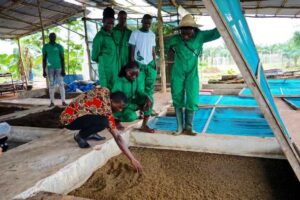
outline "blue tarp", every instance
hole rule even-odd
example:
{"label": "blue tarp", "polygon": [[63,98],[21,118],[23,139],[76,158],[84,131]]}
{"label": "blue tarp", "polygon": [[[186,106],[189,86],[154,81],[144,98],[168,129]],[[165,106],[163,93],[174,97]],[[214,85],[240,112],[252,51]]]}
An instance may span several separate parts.
{"label": "blue tarp", "polygon": [[240,1],[236,0],[215,0],[215,4],[221,15],[230,33],[233,37],[234,41],[241,53],[247,64],[248,69],[252,72],[253,76],[260,77],[259,83],[262,90],[266,98],[266,101],[270,103],[271,108],[275,114],[275,115],[281,126],[286,135],[289,135],[275,105],[270,89],[264,74],[263,67],[259,67],[260,63],[258,54],[256,49],[248,26],[244,16],[243,15],[241,6]]}
{"label": "blue tarp", "polygon": [[294,97],[290,97],[288,98],[284,98],[284,99],[287,103],[293,107],[293,109],[300,109],[300,98]]}
{"label": "blue tarp", "polygon": [[83,75],[81,74],[69,74],[64,76],[64,81],[66,84],[70,84],[75,81],[83,80]]}
{"label": "blue tarp", "polygon": [[273,133],[264,117],[261,112],[259,108],[253,108],[249,109],[243,108],[244,109],[236,108],[216,108],[216,109],[210,122],[208,128],[206,132],[208,133],[219,134],[234,135],[245,136],[268,137],[273,137]]}
{"label": "blue tarp", "polygon": [[[220,134],[227,135],[251,136],[262,137],[272,137],[273,133],[264,117],[261,112],[259,108],[216,108],[213,114],[206,133]],[[177,128],[176,117],[156,117],[149,122],[149,126],[157,130],[170,131],[175,131]],[[209,108],[200,108],[196,113],[195,118],[193,123],[194,129],[197,133],[203,132],[204,127],[208,120],[211,113],[213,109]]]}
{"label": "blue tarp", "polygon": [[[177,125],[176,118],[174,117],[156,117],[150,121],[149,124],[150,127],[155,129],[158,130],[169,131],[173,131],[177,130]],[[212,110],[212,108],[202,108],[204,109],[200,109],[196,112],[195,117],[193,122],[194,130],[199,133],[202,132],[203,129],[210,114]]]}
{"label": "blue tarp", "polygon": [[223,106],[236,107],[234,106],[241,107],[254,107],[258,106],[257,102],[256,101],[253,97],[248,97],[230,96],[211,95],[199,95],[199,97],[198,102],[199,106]]}
{"label": "blue tarp", "polygon": [[77,89],[78,91],[78,89],[83,92],[86,92],[94,88],[95,86],[94,87],[93,83],[86,83],[78,82],[74,82],[70,84],[67,87],[66,92],[68,93],[72,92],[76,92]]}
{"label": "blue tarp", "polygon": [[[275,96],[295,97],[298,96],[300,97],[300,87],[299,89],[300,83],[300,79],[270,79],[268,81],[271,91],[272,95]],[[253,96],[252,92],[250,88],[243,88],[240,93],[239,95],[242,96]]]}

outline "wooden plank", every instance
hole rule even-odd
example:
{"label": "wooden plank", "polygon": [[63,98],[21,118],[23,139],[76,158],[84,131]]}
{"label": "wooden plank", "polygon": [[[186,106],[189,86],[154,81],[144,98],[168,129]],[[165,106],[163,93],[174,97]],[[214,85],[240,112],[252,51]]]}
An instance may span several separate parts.
{"label": "wooden plank", "polygon": [[261,110],[273,131],[283,151],[294,171],[298,179],[300,180],[300,167],[299,156],[294,148],[291,140],[285,135],[284,131],[279,122],[275,114],[260,85],[257,81],[254,74],[250,70],[247,65],[247,63],[235,42],[235,41],[221,15],[220,16],[220,12],[214,2],[215,1],[203,0],[205,5],[216,25],[225,42],[242,74],[247,84],[251,89],[261,109]]}
{"label": "wooden plank", "polygon": [[161,89],[162,92],[165,93],[167,92],[166,81],[166,75],[165,62],[164,45],[163,28],[163,20],[161,12],[162,2],[162,0],[158,0],[158,11],[157,9],[158,17],[158,32],[159,42],[160,58],[159,63],[160,65],[161,81],[162,88]]}

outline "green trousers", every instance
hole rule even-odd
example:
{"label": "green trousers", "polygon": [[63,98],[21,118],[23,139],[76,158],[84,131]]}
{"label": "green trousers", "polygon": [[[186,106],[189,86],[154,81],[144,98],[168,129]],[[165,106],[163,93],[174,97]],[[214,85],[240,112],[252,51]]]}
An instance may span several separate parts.
{"label": "green trousers", "polygon": [[145,92],[152,100],[153,98],[153,97],[155,85],[157,74],[155,61],[154,60],[149,63],[150,64],[145,65],[140,63],[138,63],[140,70],[140,72],[138,78],[138,82],[139,84],[143,84],[145,87]]}
{"label": "green trousers", "polygon": [[[118,119],[122,122],[130,122],[135,121],[138,117],[136,113],[136,111],[137,111],[144,106],[145,102],[145,97],[137,97],[136,99],[132,99],[130,103],[129,102],[125,108],[124,108],[122,112],[119,112],[113,113],[114,117]],[[152,112],[153,106],[153,102],[150,109],[144,112],[144,116],[150,116]],[[152,103],[153,101],[153,99],[151,99]]]}

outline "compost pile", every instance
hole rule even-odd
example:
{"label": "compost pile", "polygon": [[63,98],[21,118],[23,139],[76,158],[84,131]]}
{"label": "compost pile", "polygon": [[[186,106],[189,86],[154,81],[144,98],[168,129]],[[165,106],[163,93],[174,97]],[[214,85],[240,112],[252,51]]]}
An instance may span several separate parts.
{"label": "compost pile", "polygon": [[1,105],[0,110],[0,116],[12,113],[19,111],[27,110],[25,108],[15,107],[2,107]]}
{"label": "compost pile", "polygon": [[286,160],[279,160],[252,158],[233,156],[164,150],[133,148],[132,151],[141,162],[145,170],[142,175],[136,174],[124,155],[121,155],[113,158],[104,166],[95,172],[89,180],[82,186],[71,193],[72,195],[82,197],[94,199],[134,199],[138,200],[143,199],[223,199],[300,199],[300,185],[291,168]]}
{"label": "compost pile", "polygon": [[62,125],[60,124],[60,120],[59,120],[61,112],[65,109],[64,108],[56,107],[54,107],[54,108],[50,110],[44,111],[37,113],[30,114],[23,117],[6,121],[9,124],[15,126],[27,126],[34,127],[53,128],[62,128]]}

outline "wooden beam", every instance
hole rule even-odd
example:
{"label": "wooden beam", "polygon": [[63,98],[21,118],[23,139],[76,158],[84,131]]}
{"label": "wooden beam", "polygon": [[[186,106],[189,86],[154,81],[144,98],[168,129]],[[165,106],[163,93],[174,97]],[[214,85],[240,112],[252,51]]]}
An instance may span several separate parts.
{"label": "wooden beam", "polygon": [[284,7],[288,0],[283,0],[281,5],[280,8],[277,9],[274,15],[276,16],[280,11],[283,7],[284,9]]}
{"label": "wooden beam", "polygon": [[165,93],[167,92],[166,83],[166,73],[164,48],[164,44],[163,27],[163,20],[161,12],[162,2],[162,0],[158,0],[158,8],[157,13],[158,19],[157,17],[158,25],[157,23],[158,28],[159,46],[160,57],[159,62],[161,78],[161,89],[163,93]]}
{"label": "wooden beam", "polygon": [[214,2],[210,0],[203,0],[204,3],[217,27],[233,57],[243,76],[247,84],[252,90],[253,94],[257,101],[261,109],[261,110],[273,131],[275,136],[294,171],[300,181],[300,168],[299,157],[296,152],[289,138],[285,134],[283,128],[277,118],[275,113],[261,88],[260,83],[256,80],[255,76],[250,69],[242,54],[229,30],[226,23],[220,14],[220,12]]}
{"label": "wooden beam", "polygon": [[45,41],[44,28],[43,22],[41,9],[40,0],[37,0],[38,10],[40,22],[41,31],[42,33],[42,37],[43,45],[45,45]]}
{"label": "wooden beam", "polygon": [[22,56],[22,52],[20,43],[20,39],[19,38],[17,39],[19,54],[19,68],[22,82],[25,83],[26,88],[27,90],[28,83],[26,74],[24,66],[24,64]]}
{"label": "wooden beam", "polygon": [[90,78],[92,81],[94,78],[94,74],[92,73],[94,73],[91,62],[91,58],[89,44],[88,37],[87,28],[87,24],[85,19],[86,13],[84,10],[84,16],[83,20],[84,26],[85,35],[86,51],[88,58],[87,57],[88,63]]}

